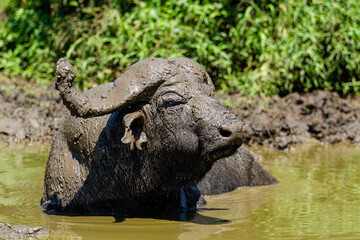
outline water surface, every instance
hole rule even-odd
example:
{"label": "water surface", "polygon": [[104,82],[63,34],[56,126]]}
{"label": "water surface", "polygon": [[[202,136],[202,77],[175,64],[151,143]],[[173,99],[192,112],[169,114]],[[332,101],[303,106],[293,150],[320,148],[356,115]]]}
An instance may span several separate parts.
{"label": "water surface", "polygon": [[55,216],[44,214],[39,205],[43,187],[43,175],[49,149],[49,145],[40,145],[14,144],[10,146],[0,143],[0,222],[8,222],[14,224],[25,224],[33,226],[43,226],[51,230],[50,239],[265,239],[360,239],[360,146],[303,146],[297,147],[287,152],[274,152],[265,148],[251,149],[257,153],[261,153],[265,157],[262,162],[269,171],[280,180],[280,184],[264,187],[242,188],[230,193],[206,198],[208,204],[195,214],[191,220],[185,222],[146,218],[131,218],[117,223],[113,217],[77,217]]}

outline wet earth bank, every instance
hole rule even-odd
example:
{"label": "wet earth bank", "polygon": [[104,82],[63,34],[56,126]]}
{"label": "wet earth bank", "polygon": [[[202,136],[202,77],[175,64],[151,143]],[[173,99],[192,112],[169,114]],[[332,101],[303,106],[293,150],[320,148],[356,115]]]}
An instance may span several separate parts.
{"label": "wet earth bank", "polygon": [[50,141],[58,128],[66,110],[59,95],[53,88],[52,86],[44,86],[24,84],[20,84],[16,85],[8,83],[0,83],[0,140],[9,142],[25,140],[34,141]]}
{"label": "wet earth bank", "polygon": [[252,146],[257,145],[271,145],[278,149],[285,149],[294,144],[298,144],[308,142],[320,142],[333,144],[338,143],[360,143],[360,100],[359,96],[355,96],[346,98],[342,98],[336,93],[321,91],[320,90],[305,94],[293,93],[281,98],[277,97],[270,99],[251,99],[237,96],[237,94],[226,96],[221,96],[220,99],[231,100],[230,106],[233,110],[245,123],[245,143]]}
{"label": "wet earth bank", "polygon": [[[337,94],[321,91],[316,91],[305,95],[294,93],[281,98],[277,97],[270,99],[248,98],[233,94],[224,95],[218,94],[217,98],[231,108],[245,123],[244,134],[245,143],[249,145],[269,145],[279,149],[285,149],[292,145],[312,141],[331,143],[360,143],[360,101],[359,97],[340,98]],[[59,127],[62,118],[67,111],[63,105],[59,94],[50,86],[41,86],[37,85],[0,83],[0,141],[13,142],[26,140],[40,142],[49,142]],[[0,223],[0,238],[33,238],[42,235],[46,237],[50,231],[40,227],[31,227],[23,225],[12,225],[5,223]],[[19,170],[19,165],[16,165],[16,171],[9,172],[28,175]],[[38,199],[39,193],[37,193],[35,206],[38,212]],[[240,227],[237,229],[249,229],[257,224],[251,224],[250,227]],[[40,177],[41,185],[43,180],[41,174],[34,174]],[[274,174],[281,176],[280,172],[287,172],[282,170]],[[29,169],[29,165],[25,165],[24,169]],[[263,197],[255,197],[255,199],[263,199]],[[16,181],[16,185],[23,186]],[[23,198],[28,202],[27,196]],[[259,218],[254,221],[260,222]],[[15,176],[14,180],[20,178]],[[34,185],[36,189],[41,189]],[[309,224],[305,224],[307,229]],[[3,178],[7,180],[12,178]],[[286,218],[292,219],[292,216]],[[37,223],[35,225],[44,225]],[[46,159],[47,151],[44,158]],[[353,219],[348,217],[345,219]]]}
{"label": "wet earth bank", "polygon": [[[271,145],[278,149],[285,149],[292,145],[312,141],[316,141],[328,143],[360,143],[360,97],[341,98],[338,94],[321,91],[316,91],[308,94],[293,93],[281,98],[277,97],[271,99],[242,97],[237,94],[222,95],[218,94],[217,98],[231,108],[245,122],[244,142],[249,145]],[[36,141],[50,141],[58,128],[62,118],[66,112],[59,95],[51,86],[41,86],[35,84],[0,82],[0,140],[9,142],[25,140]]]}

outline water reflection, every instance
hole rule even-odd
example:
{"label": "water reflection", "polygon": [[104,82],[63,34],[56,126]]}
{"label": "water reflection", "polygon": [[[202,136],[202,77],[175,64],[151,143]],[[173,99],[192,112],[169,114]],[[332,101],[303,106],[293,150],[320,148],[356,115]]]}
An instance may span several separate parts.
{"label": "water reflection", "polygon": [[206,198],[207,204],[197,212],[183,215],[162,217],[117,219],[113,217],[74,217],[50,215],[42,213],[39,203],[43,187],[43,177],[49,146],[37,145],[16,145],[10,146],[0,144],[1,149],[0,154],[0,222],[9,222],[13,224],[26,224],[34,226],[43,226],[51,230],[51,239],[214,239],[359,239],[360,205],[360,176],[359,172],[360,146],[304,146],[285,152],[273,152],[264,148],[252,150],[258,153],[262,153],[264,157],[263,163],[270,172],[279,179],[280,184],[266,187],[242,188],[230,193]]}

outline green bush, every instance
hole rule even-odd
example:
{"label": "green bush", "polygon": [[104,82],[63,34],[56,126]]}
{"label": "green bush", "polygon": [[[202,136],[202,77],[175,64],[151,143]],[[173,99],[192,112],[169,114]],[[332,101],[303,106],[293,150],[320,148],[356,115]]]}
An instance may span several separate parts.
{"label": "green bush", "polygon": [[232,39],[230,43],[234,53],[232,60],[237,66],[243,66],[243,72],[233,67],[233,74],[229,75],[226,82],[227,86],[251,88],[256,92],[263,92],[267,94],[284,94],[294,91],[307,91],[320,88],[339,92],[343,94],[352,91],[359,93],[360,81],[359,55],[360,45],[360,6],[357,0],[333,1],[329,0],[318,2],[288,0],[286,1],[249,1],[239,5],[236,23],[230,30],[229,34]]}
{"label": "green bush", "polygon": [[201,63],[211,75],[217,87],[223,90],[237,89],[246,94],[262,94],[266,95],[283,94],[294,91],[309,91],[320,88],[335,91],[344,94],[351,92],[360,93],[359,67],[360,33],[360,6],[357,0],[332,1],[256,0],[241,1],[221,0],[217,1],[157,0],[144,1],[96,0],[17,0],[11,2],[6,11],[7,15],[6,19],[0,23],[0,70],[7,75],[17,75],[40,82],[54,81],[54,64],[59,57],[67,56],[77,69],[77,81],[80,87],[86,88],[108,81],[113,81],[125,69],[135,62],[150,56],[170,58],[185,56]]}

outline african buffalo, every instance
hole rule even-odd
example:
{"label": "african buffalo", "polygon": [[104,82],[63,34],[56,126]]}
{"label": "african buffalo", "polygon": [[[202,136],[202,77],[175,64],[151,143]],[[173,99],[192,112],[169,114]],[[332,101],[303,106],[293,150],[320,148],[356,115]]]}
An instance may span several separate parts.
{"label": "african buffalo", "polygon": [[[46,167],[44,192],[41,201],[41,205],[47,213],[59,214],[141,216],[153,213],[194,210],[201,193],[196,185],[202,180],[199,186],[206,194],[219,193],[232,190],[241,185],[273,184],[277,180],[264,170],[246,149],[241,148],[243,123],[213,97],[214,87],[208,74],[198,63],[186,58],[163,59],[151,58],[140,61],[130,67],[114,82],[101,85],[82,94],[72,87],[75,70],[64,57],[58,61],[56,69],[57,79],[56,86],[69,112],[64,118],[59,130],[54,138]],[[218,159],[223,159],[215,165],[211,173],[204,177]]]}

